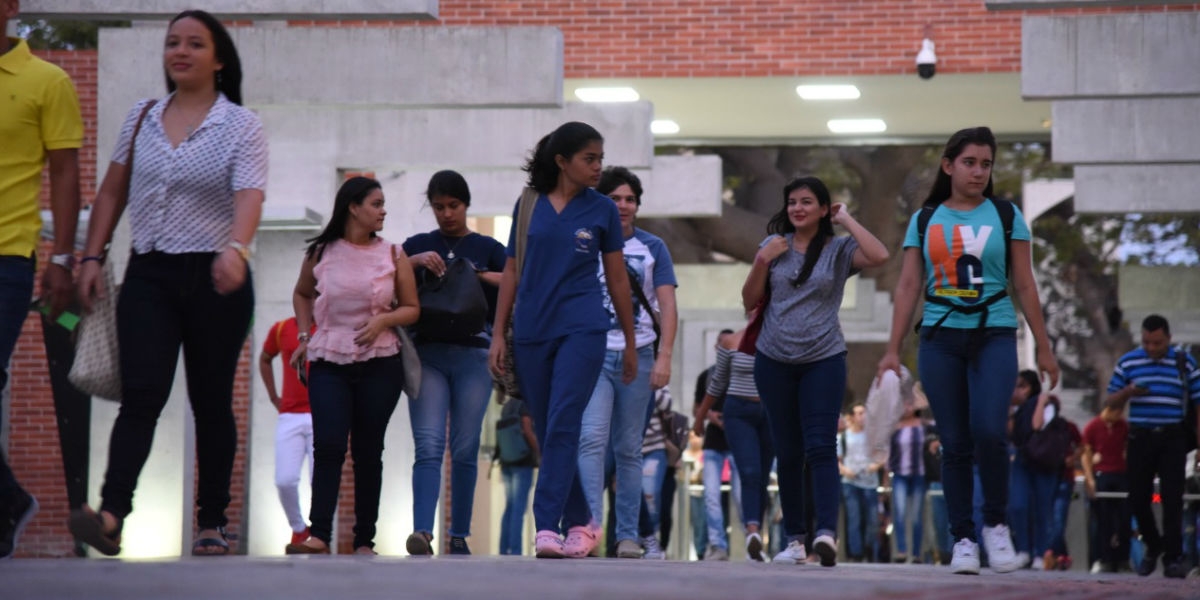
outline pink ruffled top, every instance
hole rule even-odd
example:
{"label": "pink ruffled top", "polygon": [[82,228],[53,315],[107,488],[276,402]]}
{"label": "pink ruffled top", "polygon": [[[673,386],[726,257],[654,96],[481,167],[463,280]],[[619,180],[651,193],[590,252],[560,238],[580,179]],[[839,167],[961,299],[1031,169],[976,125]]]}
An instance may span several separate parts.
{"label": "pink ruffled top", "polygon": [[399,338],[391,328],[381,332],[370,345],[361,345],[355,342],[359,328],[373,316],[393,310],[395,266],[392,256],[392,245],[381,238],[375,238],[369,245],[359,246],[340,239],[326,245],[320,260],[314,267],[317,295],[314,305],[314,318],[317,328],[308,345],[309,359],[342,364],[366,361],[372,358],[394,355],[399,352]]}

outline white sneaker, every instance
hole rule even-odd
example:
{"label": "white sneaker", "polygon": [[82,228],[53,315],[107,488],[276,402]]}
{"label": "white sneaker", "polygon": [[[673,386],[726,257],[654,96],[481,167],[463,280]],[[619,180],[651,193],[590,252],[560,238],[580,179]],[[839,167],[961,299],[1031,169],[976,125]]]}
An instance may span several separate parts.
{"label": "white sneaker", "polygon": [[658,560],[665,560],[665,553],[660,546],[656,537],[654,536],[649,536],[642,539],[642,546],[644,550],[643,559]]}
{"label": "white sneaker", "polygon": [[956,543],[953,549],[953,556],[950,565],[953,574],[979,574],[980,570],[980,562],[978,552],[978,544],[966,538],[962,538]]}
{"label": "white sneaker", "polygon": [[1018,568],[1023,568],[1026,566],[1031,564],[1031,560],[1029,554],[1023,551],[1016,553],[1016,560],[1018,564]]}
{"label": "white sneaker", "polygon": [[806,552],[803,544],[798,541],[791,541],[785,549],[774,556],[772,561],[776,563],[787,564],[804,564],[806,561]]}
{"label": "white sneaker", "polygon": [[820,535],[814,540],[813,545],[814,551],[820,558],[820,564],[824,567],[832,567],[836,565],[837,547],[836,541],[831,535]]}
{"label": "white sneaker", "polygon": [[760,562],[764,562],[763,547],[763,542],[760,534],[756,532],[747,535],[745,540],[746,544],[747,559],[750,561]]}
{"label": "white sneaker", "polygon": [[982,532],[984,545],[988,558],[990,568],[997,573],[1005,573],[1014,571],[1024,566],[1023,562],[1016,554],[1013,547],[1009,530],[1006,525],[1001,524],[993,527],[984,527]]}

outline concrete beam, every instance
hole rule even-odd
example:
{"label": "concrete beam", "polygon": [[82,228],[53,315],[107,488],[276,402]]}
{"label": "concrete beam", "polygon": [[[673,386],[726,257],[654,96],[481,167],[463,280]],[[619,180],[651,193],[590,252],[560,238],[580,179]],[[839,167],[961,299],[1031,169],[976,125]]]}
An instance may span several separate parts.
{"label": "concrete beam", "polygon": [[[205,0],[203,9],[220,17],[232,19],[339,19],[384,20],[401,19],[430,20],[438,18],[438,0]],[[196,8],[194,0],[25,0],[21,7],[21,17],[26,18],[119,20],[166,20],[185,10]]]}
{"label": "concrete beam", "polygon": [[1052,148],[1054,161],[1064,163],[1101,163],[1200,162],[1200,122],[1195,117],[1200,114],[1200,96],[1186,97],[1058,101],[1052,102]]}
{"label": "concrete beam", "polygon": [[1022,95],[1027,99],[1193,95],[1200,93],[1200,13],[1194,12],[1138,13],[1073,17],[1026,16],[1023,20],[1022,67]]}
{"label": "concrete beam", "polygon": [[[653,106],[645,102],[625,104],[595,104],[569,103],[557,109],[432,109],[428,110],[372,109],[345,110],[334,107],[268,107],[260,110],[271,145],[268,188],[269,201],[308,206],[324,215],[340,181],[335,168],[374,171],[381,180],[398,180],[408,172],[424,172],[426,179],[411,185],[398,183],[397,194],[389,194],[390,203],[400,198],[419,200],[429,173],[447,167],[466,172],[480,172],[481,184],[471,180],[471,186],[499,190],[501,204],[508,206],[493,213],[508,215],[522,178],[519,169],[538,139],[566,121],[589,122],[606,136],[606,163],[644,169],[652,166],[653,140],[649,132]],[[480,209],[488,202],[482,194],[473,193],[473,200],[479,197]]]}
{"label": "concrete beam", "polygon": [[1195,183],[1200,180],[1200,164],[1161,164],[1155,165],[1123,164],[1119,165],[1080,165],[1075,167],[1074,174],[1076,188],[1075,207],[1078,212],[1099,213],[1165,212],[1200,212],[1200,194]]}
{"label": "concrete beam", "polygon": [[1061,8],[1077,8],[1122,6],[1192,4],[1192,0],[985,0],[986,9],[995,11],[1006,10],[1023,10]]}
{"label": "concrete beam", "polygon": [[[557,107],[562,105],[563,39],[560,29],[548,27],[285,28],[277,27],[241,27],[230,29],[243,63],[245,100],[254,106],[285,105],[401,106],[406,107],[483,106]],[[146,89],[162,89],[161,48],[165,27],[102,29],[100,40],[100,85],[117,103],[127,106],[139,97],[136,82],[148,82]]]}

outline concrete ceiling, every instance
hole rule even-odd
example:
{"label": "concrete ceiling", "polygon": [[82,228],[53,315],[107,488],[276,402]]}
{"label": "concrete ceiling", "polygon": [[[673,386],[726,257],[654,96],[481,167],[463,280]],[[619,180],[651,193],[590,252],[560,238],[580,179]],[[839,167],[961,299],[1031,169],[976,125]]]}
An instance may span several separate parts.
{"label": "concrete ceiling", "polygon": [[[564,81],[564,99],[576,102],[574,91],[577,87],[604,86],[630,86],[655,106],[655,119],[672,119],[680,125],[679,134],[655,136],[657,144],[858,144],[927,142],[942,143],[954,130],[977,125],[989,125],[1001,140],[1049,140],[1050,102],[1021,100],[1020,73],[988,74],[938,75],[927,81],[914,75],[811,77],[609,79],[568,79]],[[855,84],[861,92],[860,99],[847,101],[803,101],[794,89],[799,84]],[[831,134],[825,122],[837,118],[877,118],[885,120],[888,129],[880,134]]]}

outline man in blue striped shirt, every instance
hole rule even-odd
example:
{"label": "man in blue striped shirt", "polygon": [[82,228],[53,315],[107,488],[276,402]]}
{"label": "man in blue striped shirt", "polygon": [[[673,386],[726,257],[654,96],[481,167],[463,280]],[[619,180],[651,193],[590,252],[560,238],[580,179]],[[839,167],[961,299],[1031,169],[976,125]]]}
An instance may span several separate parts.
{"label": "man in blue striped shirt", "polygon": [[[1200,371],[1194,358],[1185,355],[1184,368],[1180,368],[1178,349],[1171,346],[1169,324],[1161,315],[1150,315],[1142,322],[1141,347],[1126,353],[1118,361],[1108,387],[1107,406],[1122,410],[1128,403],[1130,428],[1126,450],[1129,478],[1129,505],[1137,521],[1147,551],[1138,569],[1139,576],[1147,576],[1155,570],[1160,554],[1163,559],[1163,573],[1166,577],[1183,578],[1187,570],[1182,559],[1182,502],[1186,461],[1185,427],[1200,429],[1198,422],[1185,422],[1185,399],[1200,403]],[[1151,507],[1155,474],[1158,478],[1162,507],[1163,532],[1160,536]]]}

